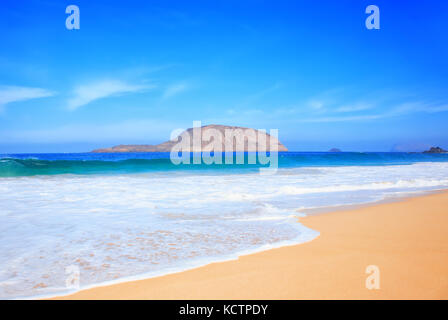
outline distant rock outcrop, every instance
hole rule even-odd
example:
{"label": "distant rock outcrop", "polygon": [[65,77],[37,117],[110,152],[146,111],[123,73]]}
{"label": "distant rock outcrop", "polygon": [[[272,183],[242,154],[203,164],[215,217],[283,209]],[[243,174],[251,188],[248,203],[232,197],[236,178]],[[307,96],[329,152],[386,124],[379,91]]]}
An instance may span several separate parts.
{"label": "distant rock outcrop", "polygon": [[336,148],[332,148],[327,152],[336,152],[334,153],[338,152],[342,152],[340,149]]}
{"label": "distant rock outcrop", "polygon": [[431,147],[430,149],[423,152],[424,153],[447,153],[448,151],[445,150],[439,147]]}
{"label": "distant rock outcrop", "polygon": [[270,151],[270,146],[273,145],[273,151],[288,151],[288,149],[274,137],[264,132],[249,128],[232,126],[216,125],[208,125],[197,128],[190,128],[181,133],[176,139],[167,141],[157,145],[120,145],[109,148],[99,149],[93,150],[94,153],[116,153],[139,152],[170,152],[174,146],[178,147],[181,142],[183,145],[183,149],[178,151],[194,152],[209,151],[225,152],[223,151],[236,152],[241,152]]}

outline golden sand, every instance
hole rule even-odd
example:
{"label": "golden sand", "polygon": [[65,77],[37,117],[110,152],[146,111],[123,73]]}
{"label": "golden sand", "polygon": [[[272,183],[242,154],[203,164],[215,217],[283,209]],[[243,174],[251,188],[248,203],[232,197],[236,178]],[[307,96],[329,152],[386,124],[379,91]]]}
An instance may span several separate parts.
{"label": "golden sand", "polygon": [[[212,264],[192,270],[149,279],[129,282],[85,290],[60,298],[71,299],[448,299],[448,191],[404,200],[399,202],[382,204],[355,209],[311,216],[300,219],[301,223],[320,232],[320,236],[308,243],[275,249],[241,257],[237,260]],[[366,289],[366,268],[369,264],[379,267],[379,289]]]}

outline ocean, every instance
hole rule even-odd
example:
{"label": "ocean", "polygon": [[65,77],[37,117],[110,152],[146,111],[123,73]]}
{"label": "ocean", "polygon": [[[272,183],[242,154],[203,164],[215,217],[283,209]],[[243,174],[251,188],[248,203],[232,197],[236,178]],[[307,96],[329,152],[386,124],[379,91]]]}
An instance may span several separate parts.
{"label": "ocean", "polygon": [[103,154],[89,153],[67,154],[0,154],[0,298],[6,299],[51,296],[75,291],[66,280],[75,273],[81,289],[104,284],[150,277],[180,271],[218,261],[233,259],[240,255],[276,247],[311,241],[320,234],[298,223],[296,218],[311,209],[370,203],[423,192],[448,188],[448,154],[392,153],[353,153],[283,152],[279,154],[278,169],[275,174],[260,174],[260,164],[209,165],[203,164],[172,164],[167,153]]}

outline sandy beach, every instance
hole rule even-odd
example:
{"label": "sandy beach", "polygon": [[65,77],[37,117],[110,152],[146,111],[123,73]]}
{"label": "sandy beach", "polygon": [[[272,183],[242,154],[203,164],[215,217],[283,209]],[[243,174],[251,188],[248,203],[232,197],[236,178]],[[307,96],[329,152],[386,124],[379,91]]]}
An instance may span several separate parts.
{"label": "sandy beach", "polygon": [[[84,290],[59,298],[66,299],[448,299],[448,191],[411,198],[396,202],[379,204],[353,209],[309,216],[300,219],[302,224],[320,232],[320,237],[310,242],[293,246],[279,248],[241,257],[236,260],[212,264],[199,268],[165,276]],[[366,289],[366,268],[369,264],[379,267],[379,289]]]}

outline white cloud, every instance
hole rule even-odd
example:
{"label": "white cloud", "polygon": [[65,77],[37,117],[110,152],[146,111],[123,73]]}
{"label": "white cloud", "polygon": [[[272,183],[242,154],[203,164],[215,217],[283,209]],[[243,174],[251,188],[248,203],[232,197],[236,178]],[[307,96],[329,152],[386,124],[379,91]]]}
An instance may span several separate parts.
{"label": "white cloud", "polygon": [[[301,122],[341,122],[352,121],[373,120],[377,119],[401,116],[417,113],[433,113],[448,112],[448,104],[435,103],[415,102],[407,102],[394,107],[389,108],[388,110],[382,113],[374,114],[370,114],[347,116],[333,116],[312,118],[308,118],[299,120]],[[354,107],[349,110],[349,107],[343,109],[343,112],[358,111],[369,109],[371,108],[370,105],[359,105],[359,108]]]}
{"label": "white cloud", "polygon": [[166,88],[163,94],[163,99],[167,99],[177,95],[190,89],[190,86],[186,83],[178,83],[169,86]]}
{"label": "white cloud", "polygon": [[444,112],[448,111],[448,104],[440,103],[417,102],[407,102],[409,103],[404,103],[400,105],[393,109],[393,113],[398,115],[402,114],[406,114],[419,112],[430,113],[435,113]]}
{"label": "white cloud", "polygon": [[323,108],[324,107],[324,103],[323,101],[315,100],[310,100],[308,103],[308,104],[312,109],[319,110]]}
{"label": "white cloud", "polygon": [[448,104],[444,104],[446,105],[431,106],[433,107],[431,107],[424,111],[426,112],[433,113],[444,112],[448,111]]}
{"label": "white cloud", "polygon": [[0,86],[0,109],[7,104],[14,102],[23,101],[33,99],[46,97],[53,96],[54,92],[45,89],[39,88],[28,87],[12,86]]}
{"label": "white cloud", "polygon": [[74,95],[68,102],[68,107],[70,110],[74,110],[80,107],[88,104],[96,100],[100,99],[124,94],[145,91],[143,90],[154,88],[154,85],[141,85],[129,84],[119,80],[105,80],[97,82],[79,86],[74,89]]}
{"label": "white cloud", "polygon": [[346,105],[339,107],[334,110],[337,112],[354,112],[361,111],[373,108],[373,105],[364,103],[358,103],[356,104]]}
{"label": "white cloud", "polygon": [[[422,100],[409,100],[409,96],[402,97],[390,94],[365,94],[361,100],[346,99],[340,90],[332,90],[325,92],[318,96],[308,100],[304,104],[308,109],[305,108],[301,118],[299,118],[298,122],[313,122],[317,123],[330,122],[342,122],[370,120],[395,117],[418,113],[425,113],[434,114],[448,111],[448,104],[442,100],[438,101]],[[402,102],[396,102],[400,98]]]}
{"label": "white cloud", "polygon": [[379,114],[375,115],[368,115],[346,116],[342,116],[326,117],[314,118],[302,119],[298,121],[300,122],[313,122],[317,123],[330,122],[340,122],[353,121],[372,120],[382,118],[386,116],[385,114]]}

